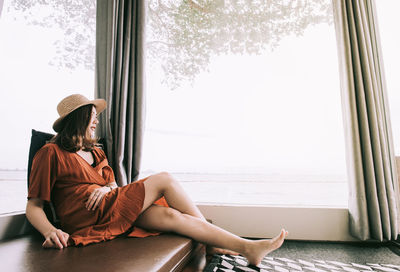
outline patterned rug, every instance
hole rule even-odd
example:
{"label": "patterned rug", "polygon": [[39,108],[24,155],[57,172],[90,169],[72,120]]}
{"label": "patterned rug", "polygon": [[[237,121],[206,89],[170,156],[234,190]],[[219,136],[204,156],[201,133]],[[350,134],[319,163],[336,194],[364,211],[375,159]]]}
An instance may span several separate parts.
{"label": "patterned rug", "polygon": [[242,271],[248,272],[277,271],[281,272],[304,271],[329,272],[343,271],[352,272],[376,271],[377,272],[400,272],[400,265],[382,264],[368,263],[364,264],[350,263],[344,263],[336,261],[312,260],[314,261],[294,260],[286,258],[281,258],[265,257],[262,261],[260,265],[256,266],[248,265],[247,260],[241,256],[221,255],[215,254],[204,270],[206,272],[244,272]]}

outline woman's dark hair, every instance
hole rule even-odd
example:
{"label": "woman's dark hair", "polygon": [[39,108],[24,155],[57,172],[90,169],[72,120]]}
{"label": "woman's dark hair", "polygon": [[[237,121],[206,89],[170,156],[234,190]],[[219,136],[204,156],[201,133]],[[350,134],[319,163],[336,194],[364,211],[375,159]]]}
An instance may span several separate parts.
{"label": "woman's dark hair", "polygon": [[61,148],[67,151],[72,152],[80,151],[81,147],[84,151],[91,151],[97,143],[97,139],[90,138],[87,134],[87,128],[91,119],[92,109],[94,105],[89,104],[81,107],[75,110],[66,116],[63,120],[61,124],[61,129],[57,135],[55,135],[51,141],[57,144]]}

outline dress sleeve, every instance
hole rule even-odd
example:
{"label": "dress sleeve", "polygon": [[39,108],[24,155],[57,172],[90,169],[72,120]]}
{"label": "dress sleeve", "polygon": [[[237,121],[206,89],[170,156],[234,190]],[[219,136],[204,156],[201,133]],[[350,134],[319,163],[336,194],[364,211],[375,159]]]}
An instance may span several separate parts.
{"label": "dress sleeve", "polygon": [[109,183],[114,182],[115,180],[114,174],[112,168],[108,165],[103,168],[103,170],[102,175],[105,180]]}
{"label": "dress sleeve", "polygon": [[114,182],[115,181],[115,177],[112,169],[109,165],[109,164],[104,151],[102,149],[98,149],[101,160],[103,160],[105,161],[105,165],[102,169],[102,176],[107,182],[108,183]]}
{"label": "dress sleeve", "polygon": [[38,198],[50,202],[51,198],[51,191],[55,183],[57,175],[57,158],[55,149],[45,145],[36,154],[33,160],[28,191],[28,199],[33,198]]}

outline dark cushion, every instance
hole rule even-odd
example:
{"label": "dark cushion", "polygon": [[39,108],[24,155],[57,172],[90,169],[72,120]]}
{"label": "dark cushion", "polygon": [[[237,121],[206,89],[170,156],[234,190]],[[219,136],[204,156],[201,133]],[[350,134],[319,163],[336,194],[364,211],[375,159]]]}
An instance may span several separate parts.
{"label": "dark cushion", "polygon": [[39,131],[32,129],[31,141],[30,146],[28,162],[28,167],[27,171],[28,177],[27,176],[28,183],[28,187],[29,185],[29,181],[32,164],[33,159],[38,150],[48,142],[54,135],[54,134],[47,133]]}
{"label": "dark cushion", "polygon": [[[28,174],[27,180],[27,184],[29,189],[29,185],[30,179],[29,181],[33,159],[38,150],[48,142],[54,135],[54,134],[47,133],[39,131],[32,129],[31,141],[30,146],[28,161],[27,176]],[[58,226],[59,222],[58,218],[55,211],[54,207],[52,203],[44,202],[44,206],[43,208],[46,215],[50,222],[56,226]]]}

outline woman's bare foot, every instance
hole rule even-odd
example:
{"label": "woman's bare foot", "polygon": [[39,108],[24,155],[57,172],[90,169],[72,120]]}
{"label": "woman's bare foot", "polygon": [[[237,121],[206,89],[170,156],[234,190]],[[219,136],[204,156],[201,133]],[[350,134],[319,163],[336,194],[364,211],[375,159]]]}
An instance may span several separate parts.
{"label": "woman's bare foot", "polygon": [[279,248],[283,244],[284,240],[288,235],[288,232],[283,229],[282,229],[280,234],[277,236],[271,239],[265,240],[258,240],[250,241],[250,245],[245,254],[244,255],[247,259],[249,263],[249,264],[256,265],[260,264],[261,260],[268,254],[273,251]]}
{"label": "woman's bare foot", "polygon": [[210,246],[206,246],[206,254],[209,255],[217,254],[230,255],[238,255],[240,254],[236,252],[231,250],[219,248]]}

